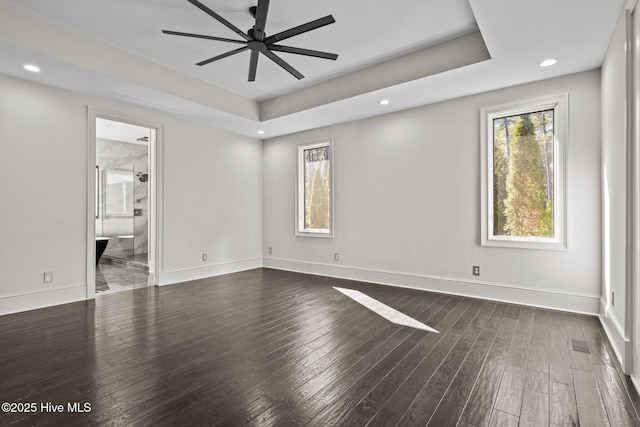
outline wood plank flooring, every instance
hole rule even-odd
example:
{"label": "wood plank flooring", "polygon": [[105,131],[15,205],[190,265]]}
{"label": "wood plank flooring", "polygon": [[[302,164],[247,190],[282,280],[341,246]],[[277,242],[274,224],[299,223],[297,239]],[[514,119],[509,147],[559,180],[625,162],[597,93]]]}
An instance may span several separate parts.
{"label": "wood plank flooring", "polygon": [[[214,426],[463,426],[640,426],[640,398],[624,376],[597,318],[521,306],[266,269],[255,270],[159,288],[146,288],[99,297],[95,300],[0,317],[0,402],[36,403],[37,409],[22,407],[22,413],[0,413],[1,426]],[[331,287],[354,288],[438,330],[440,334],[394,325]],[[68,404],[90,404],[90,412],[69,412]],[[64,405],[62,412],[48,413],[41,404]]]}

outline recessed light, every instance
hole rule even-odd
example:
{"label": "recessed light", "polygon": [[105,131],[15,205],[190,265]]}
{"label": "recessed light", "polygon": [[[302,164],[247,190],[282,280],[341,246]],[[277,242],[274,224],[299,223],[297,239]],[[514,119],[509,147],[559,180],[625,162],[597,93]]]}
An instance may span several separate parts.
{"label": "recessed light", "polygon": [[39,67],[32,64],[24,64],[23,67],[25,70],[36,73],[41,71]]}
{"label": "recessed light", "polygon": [[391,102],[387,99],[383,99],[377,102],[381,105],[387,105]]}
{"label": "recessed light", "polygon": [[553,65],[557,63],[557,60],[552,58],[550,58],[543,61],[539,64],[542,67],[548,67]]}
{"label": "recessed light", "polygon": [[263,135],[261,134],[265,134],[265,131],[263,130],[258,130],[257,133],[258,134]]}

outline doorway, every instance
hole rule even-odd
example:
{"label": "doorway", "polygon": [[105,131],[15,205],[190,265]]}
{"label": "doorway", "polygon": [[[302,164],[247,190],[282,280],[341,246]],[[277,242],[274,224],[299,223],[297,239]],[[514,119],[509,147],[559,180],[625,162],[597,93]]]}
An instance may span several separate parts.
{"label": "doorway", "polygon": [[157,143],[161,126],[138,119],[117,114],[89,110],[89,166],[94,171],[90,175],[89,205],[87,259],[87,298],[110,293],[124,291],[156,284],[157,201],[156,162]]}

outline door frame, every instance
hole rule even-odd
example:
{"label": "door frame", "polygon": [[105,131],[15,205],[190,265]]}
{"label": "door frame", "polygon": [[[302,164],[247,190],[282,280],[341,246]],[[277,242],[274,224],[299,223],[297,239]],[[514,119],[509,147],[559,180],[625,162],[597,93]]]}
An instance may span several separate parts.
{"label": "door frame", "polygon": [[95,241],[96,219],[96,168],[97,164],[96,147],[97,140],[96,131],[96,119],[103,119],[126,123],[155,130],[155,138],[151,138],[149,142],[149,234],[148,238],[149,262],[149,286],[159,286],[159,272],[162,266],[160,262],[163,236],[161,232],[162,216],[163,173],[162,168],[163,163],[164,131],[163,123],[130,114],[101,109],[89,106],[87,112],[87,211],[86,284],[86,299],[95,299],[95,283],[96,267],[95,262],[96,248]]}
{"label": "door frame", "polygon": [[626,21],[626,85],[627,89],[626,110],[626,133],[628,160],[627,180],[629,189],[627,200],[628,218],[627,222],[629,239],[627,249],[627,265],[628,263],[626,286],[625,327],[630,343],[626,356],[624,371],[629,374],[636,388],[640,393],[640,218],[640,79],[639,75],[640,67],[640,9],[638,0],[627,0],[625,7]]}

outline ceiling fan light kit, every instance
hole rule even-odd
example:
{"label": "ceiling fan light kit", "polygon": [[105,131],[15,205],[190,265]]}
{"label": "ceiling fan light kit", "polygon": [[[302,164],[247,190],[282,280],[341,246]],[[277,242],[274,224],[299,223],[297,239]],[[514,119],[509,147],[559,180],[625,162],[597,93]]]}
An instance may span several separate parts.
{"label": "ceiling fan light kit", "polygon": [[270,0],[258,0],[257,6],[249,7],[249,12],[255,19],[255,25],[245,33],[234,25],[212,10],[198,0],[186,0],[203,11],[236,33],[244,40],[238,40],[199,34],[162,30],[164,34],[212,40],[238,44],[242,44],[243,46],[197,63],[199,67],[247,50],[251,52],[249,66],[248,81],[255,81],[259,55],[262,54],[298,79],[302,79],[305,76],[273,52],[275,51],[332,60],[336,60],[339,55],[331,53],[276,44],[276,43],[336,22],[333,16],[329,15],[281,32],[271,36],[265,34],[266,22]]}

